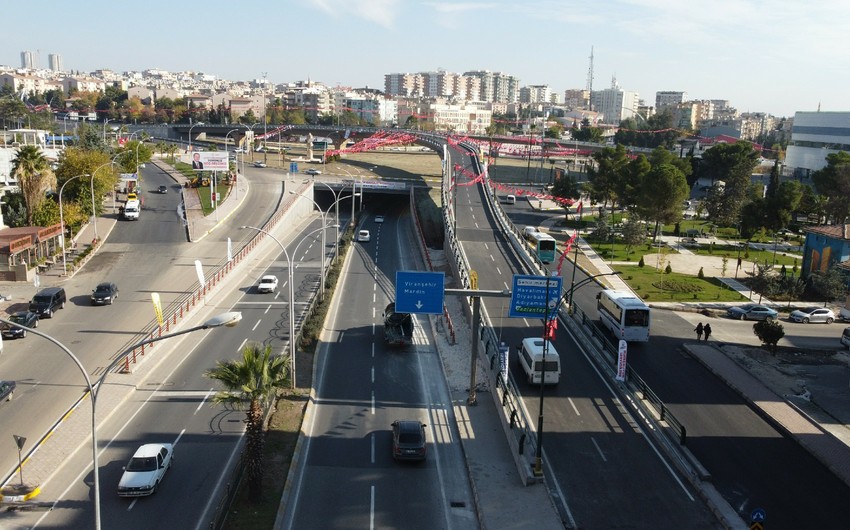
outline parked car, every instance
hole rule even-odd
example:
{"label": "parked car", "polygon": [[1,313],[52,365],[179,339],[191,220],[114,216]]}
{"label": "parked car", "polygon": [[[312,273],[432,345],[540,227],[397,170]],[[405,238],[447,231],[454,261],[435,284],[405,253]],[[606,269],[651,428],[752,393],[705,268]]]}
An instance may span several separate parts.
{"label": "parked car", "polygon": [[320,170],[312,168],[305,170],[305,172],[306,174],[315,176],[317,175],[321,175],[322,173]]}
{"label": "parked car", "polygon": [[169,443],[153,443],[143,445],[136,451],[124,468],[124,472],[119,482],[117,492],[120,497],[132,497],[147,496],[155,493],[166,472],[173,465],[173,445]]}
{"label": "parked car", "polygon": [[842,334],[840,341],[841,344],[849,349],[850,349],[850,327],[845,327]]}
{"label": "parked car", "polygon": [[789,316],[789,319],[795,322],[810,323],[825,323],[829,324],[833,323],[836,319],[834,312],[828,308],[816,307],[802,309],[792,311]]}
{"label": "parked car", "polygon": [[417,420],[396,420],[391,424],[393,437],[392,444],[392,451],[394,460],[416,460],[421,461],[426,459],[426,447],[425,424]]}
{"label": "parked car", "polygon": [[747,304],[737,307],[732,307],[728,309],[727,313],[730,318],[742,320],[774,320],[778,318],[778,312],[766,306],[755,304]]}
{"label": "parked car", "polygon": [[64,288],[60,287],[52,287],[43,289],[36,294],[30,302],[29,306],[29,310],[36,313],[41,318],[51,318],[56,310],[64,308],[66,301],[66,294]]}
{"label": "parked car", "polygon": [[118,293],[118,289],[116,284],[109,282],[102,282],[95,287],[90,298],[91,305],[111,305],[117,297]]}
{"label": "parked car", "polygon": [[163,185],[160,185],[158,188],[158,193],[163,194],[167,194],[168,190],[167,186]]}
{"label": "parked car", "polygon": [[5,381],[0,381],[0,400],[11,401],[16,385],[15,381]]}
{"label": "parked car", "polygon": [[257,287],[257,291],[260,293],[272,293],[277,289],[278,285],[278,280],[276,276],[272,275],[264,275],[260,280]]}
{"label": "parked car", "polygon": [[265,163],[261,161],[255,161],[253,164],[254,167],[261,168],[265,168],[267,167],[266,163]]}
{"label": "parked car", "polygon": [[4,323],[2,327],[2,338],[6,339],[19,338],[25,338],[28,331],[18,326],[23,326],[30,328],[37,328],[39,318],[37,314],[31,311],[18,311],[11,315],[8,320],[18,325],[8,324]]}

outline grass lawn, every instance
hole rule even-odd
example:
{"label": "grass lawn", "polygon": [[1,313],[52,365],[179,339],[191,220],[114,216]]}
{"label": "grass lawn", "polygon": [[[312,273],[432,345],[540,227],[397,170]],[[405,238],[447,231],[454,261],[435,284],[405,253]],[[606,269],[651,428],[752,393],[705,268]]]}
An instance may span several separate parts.
{"label": "grass lawn", "polygon": [[648,266],[643,267],[627,265],[618,265],[617,270],[622,272],[621,276],[641,298],[648,302],[686,302],[703,301],[736,302],[746,300],[743,296],[725,286],[714,278],[701,279],[697,277],[673,272],[669,274],[657,271],[654,267]]}

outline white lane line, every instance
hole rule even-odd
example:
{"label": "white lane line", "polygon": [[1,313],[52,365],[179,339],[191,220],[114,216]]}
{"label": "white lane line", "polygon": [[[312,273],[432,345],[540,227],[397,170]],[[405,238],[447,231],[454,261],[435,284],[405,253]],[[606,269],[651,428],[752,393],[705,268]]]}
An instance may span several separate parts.
{"label": "white lane line", "polygon": [[255,331],[261,322],[261,319],[258,319],[254,326],[253,326],[251,330],[254,331]]}
{"label": "white lane line", "polygon": [[568,400],[574,411],[577,416],[580,416],[580,413],[572,398],[568,396]]}
{"label": "white lane line", "polygon": [[375,372],[374,365],[371,369],[371,381],[374,385],[375,381]]}
{"label": "white lane line", "polygon": [[375,356],[375,345],[376,344],[372,343],[372,358],[376,357]]}
{"label": "white lane line", "polygon": [[376,452],[375,448],[376,444],[375,439],[375,433],[371,433],[371,463],[375,465],[375,456]]}
{"label": "white lane line", "polygon": [[264,313],[264,314],[268,314],[272,306],[270,303],[265,310]]}
{"label": "white lane line", "polygon": [[488,255],[490,256],[492,262],[495,262],[495,259],[493,255],[492,254]]}
{"label": "white lane line", "polygon": [[237,353],[241,352],[243,349],[243,348],[247,341],[247,338],[244,338],[237,349]]}
{"label": "white lane line", "polygon": [[370,489],[371,489],[370,512],[370,530],[374,530],[375,526],[375,487],[373,484]]}
{"label": "white lane line", "polygon": [[601,457],[604,462],[608,462],[604,454],[594,437],[591,437],[591,440],[596,448]]}
{"label": "white lane line", "polygon": [[371,410],[373,416],[375,413],[375,396],[374,389],[371,394]]}
{"label": "white lane line", "polygon": [[207,401],[211,395],[215,392],[213,388],[211,388],[207,393],[199,404],[195,411],[192,415],[196,415]]}
{"label": "white lane line", "polygon": [[497,265],[496,269],[499,276],[502,276],[502,273],[499,267]]}

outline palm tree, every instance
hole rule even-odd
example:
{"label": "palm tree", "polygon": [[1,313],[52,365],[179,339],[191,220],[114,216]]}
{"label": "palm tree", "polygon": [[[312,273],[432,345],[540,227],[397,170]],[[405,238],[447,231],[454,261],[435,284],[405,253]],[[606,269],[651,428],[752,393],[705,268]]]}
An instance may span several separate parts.
{"label": "palm tree", "polygon": [[254,343],[245,346],[242,353],[242,360],[218,361],[216,367],[207,371],[205,375],[222,383],[226,389],[217,393],[213,398],[213,402],[247,406],[246,419],[246,463],[251,498],[259,499],[262,492],[264,431],[264,404],[277,390],[288,385],[290,370],[288,358],[272,354],[272,347]]}
{"label": "palm tree", "polygon": [[28,225],[32,225],[33,216],[42,202],[45,198],[45,192],[55,186],[55,177],[48,161],[38,147],[34,145],[26,145],[19,148],[13,161],[12,173],[17,178],[26,206]]}

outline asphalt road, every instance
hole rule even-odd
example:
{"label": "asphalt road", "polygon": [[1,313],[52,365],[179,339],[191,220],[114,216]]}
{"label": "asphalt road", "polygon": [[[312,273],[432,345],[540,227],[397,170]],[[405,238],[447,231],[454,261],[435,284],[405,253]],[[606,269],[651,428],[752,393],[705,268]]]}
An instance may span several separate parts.
{"label": "asphalt road", "polygon": [[[405,208],[386,213],[386,203],[382,203],[386,221],[377,225],[370,214],[359,228],[370,229],[372,241],[355,244],[336,296],[338,305],[332,311],[324,345],[317,360],[316,402],[307,431],[296,482],[286,511],[285,528],[478,528],[465,467],[452,414],[451,402],[426,318],[416,318],[415,344],[402,349],[384,346],[382,314],[386,304],[394,299],[395,271],[415,269],[409,255],[410,228],[408,216],[397,217]],[[397,419],[419,419],[427,424],[428,455],[425,463],[396,463],[392,459],[390,423]]]}
{"label": "asphalt road", "polygon": [[[717,528],[719,524],[693,487],[668,464],[653,440],[645,434],[646,427],[641,419],[634,417],[568,333],[559,330],[554,345],[560,354],[562,363],[562,381],[543,392],[543,440],[544,460],[552,494],[567,524],[581,528],[672,528],[676,527]],[[479,186],[458,186],[457,211],[457,234],[472,269],[478,272],[480,290],[500,290],[511,287],[512,274],[523,272],[509,245],[495,225],[488,210],[482,207],[483,192]],[[516,345],[526,336],[542,337],[542,323],[538,320],[493,317],[507,314],[506,300],[484,298],[483,302],[501,340],[511,346],[511,372],[521,391],[530,420],[537,424],[540,399],[540,387],[528,385],[516,361]],[[571,270],[566,263],[562,273],[569,281]]]}
{"label": "asphalt road", "polygon": [[[811,528],[828,527],[842,516],[842,499],[848,498],[850,489],[792,439],[684,351],[682,343],[696,339],[693,330],[697,321],[707,321],[706,317],[691,313],[680,313],[655,309],[653,313],[651,341],[629,345],[629,363],[685,426],[688,433],[687,446],[711,475],[711,482],[733,509],[748,523],[752,511],[759,507],[769,514],[768,528]],[[804,324],[782,321],[788,343],[799,348],[837,349],[842,324]],[[757,345],[758,341],[752,331],[752,323],[720,318],[711,320],[713,341]],[[575,292],[576,304],[597,320],[595,295],[599,288],[591,284]],[[527,206],[520,204],[505,208],[516,225],[539,223],[545,214],[526,212]],[[565,282],[569,281],[568,273],[564,273]],[[579,271],[576,282],[583,277]],[[817,484],[817,488],[803,486]]]}

